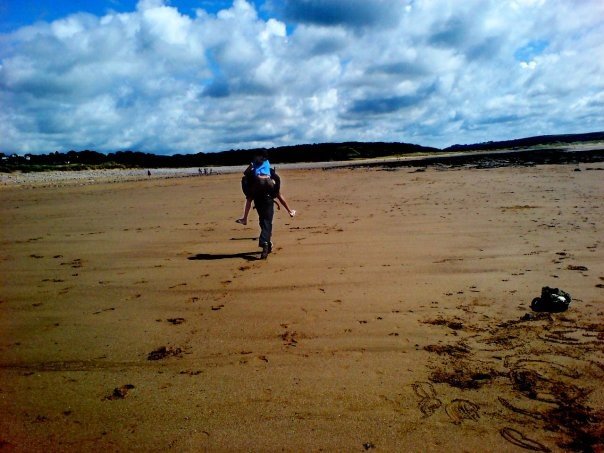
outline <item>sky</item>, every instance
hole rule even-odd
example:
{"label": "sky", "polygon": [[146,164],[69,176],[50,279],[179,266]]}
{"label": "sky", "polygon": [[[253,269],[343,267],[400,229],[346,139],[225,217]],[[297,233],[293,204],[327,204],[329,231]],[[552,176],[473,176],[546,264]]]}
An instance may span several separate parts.
{"label": "sky", "polygon": [[21,154],[90,149],[108,153],[127,149],[162,154],[191,153],[324,142],[363,141],[405,142],[437,147],[550,134],[604,131],[604,2],[600,0],[57,0],[0,0],[0,152]]}

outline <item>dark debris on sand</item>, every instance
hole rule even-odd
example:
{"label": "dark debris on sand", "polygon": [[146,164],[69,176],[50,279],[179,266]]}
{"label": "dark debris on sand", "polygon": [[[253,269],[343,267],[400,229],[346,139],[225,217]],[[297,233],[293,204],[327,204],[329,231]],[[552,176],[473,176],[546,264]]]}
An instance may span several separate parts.
{"label": "dark debris on sand", "polygon": [[546,424],[545,428],[549,431],[563,431],[569,439],[559,441],[558,446],[571,451],[582,452],[599,452],[604,451],[604,411],[596,411],[593,409],[575,401],[568,405],[561,401],[558,406],[546,412],[543,418]]}
{"label": "dark debris on sand", "polygon": [[437,319],[424,321],[422,321],[426,324],[435,325],[442,325],[447,327],[453,330],[459,330],[463,329],[463,323],[459,321],[455,320],[448,320],[440,318]]}
{"label": "dark debris on sand", "polygon": [[183,352],[181,348],[175,348],[163,346],[149,353],[146,360],[160,360],[165,358],[171,356],[181,357]]}
{"label": "dark debris on sand", "polygon": [[471,352],[468,346],[462,343],[459,343],[455,345],[430,345],[424,346],[424,350],[436,353],[440,355],[448,355],[454,357],[460,357]]}
{"label": "dark debris on sand", "polygon": [[127,396],[128,391],[135,388],[135,386],[131,384],[127,384],[120,387],[116,387],[113,391],[113,393],[104,399],[111,400],[123,399]]}
{"label": "dark debris on sand", "polygon": [[462,365],[455,365],[451,364],[451,366],[437,369],[433,371],[429,378],[432,383],[447,384],[452,387],[458,388],[463,390],[470,389],[478,389],[484,385],[491,382],[493,378],[497,377],[498,373],[495,371],[490,369],[486,370],[470,370],[461,364]]}
{"label": "dark debris on sand", "polygon": [[520,323],[535,321],[546,321],[549,323],[553,322],[554,320],[551,314],[546,312],[539,312],[535,313],[525,313],[523,316],[516,320],[509,320],[498,324],[498,327],[503,328],[507,328],[515,326]]}
{"label": "dark debris on sand", "polygon": [[[527,370],[513,370],[510,374],[510,378],[515,389],[530,399],[544,401],[555,404],[555,406],[540,413],[538,418],[544,422],[544,430],[562,433],[565,437],[557,442],[559,447],[572,451],[588,452],[599,451],[604,447],[604,411],[596,411],[584,403],[590,391],[560,380],[548,379],[533,371]],[[547,391],[545,396],[540,393]]]}

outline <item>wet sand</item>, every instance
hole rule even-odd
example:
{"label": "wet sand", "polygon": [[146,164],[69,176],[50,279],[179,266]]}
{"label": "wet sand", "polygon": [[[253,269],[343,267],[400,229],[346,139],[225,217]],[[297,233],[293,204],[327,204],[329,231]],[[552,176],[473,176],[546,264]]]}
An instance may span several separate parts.
{"label": "wet sand", "polygon": [[[23,451],[147,450],[208,451],[521,451],[602,450],[604,414],[604,268],[602,234],[604,196],[601,163],[483,169],[381,169],[284,170],[284,194],[300,214],[291,220],[282,209],[275,214],[275,251],[266,262],[258,260],[256,213],[247,228],[234,223],[244,205],[237,174],[57,187],[6,186],[0,189],[1,248],[0,263],[0,449]],[[555,314],[533,314],[528,306],[544,285],[559,287],[574,296],[569,311]]]}

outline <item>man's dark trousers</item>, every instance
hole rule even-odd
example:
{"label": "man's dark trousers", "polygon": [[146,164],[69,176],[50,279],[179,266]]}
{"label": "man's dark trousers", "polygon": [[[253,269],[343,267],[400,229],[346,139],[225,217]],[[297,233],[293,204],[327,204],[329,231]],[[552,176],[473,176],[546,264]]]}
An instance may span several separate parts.
{"label": "man's dark trousers", "polygon": [[263,247],[271,244],[272,229],[272,225],[274,213],[274,203],[272,198],[268,195],[264,195],[253,198],[259,218],[259,224],[261,231],[259,238],[259,246]]}

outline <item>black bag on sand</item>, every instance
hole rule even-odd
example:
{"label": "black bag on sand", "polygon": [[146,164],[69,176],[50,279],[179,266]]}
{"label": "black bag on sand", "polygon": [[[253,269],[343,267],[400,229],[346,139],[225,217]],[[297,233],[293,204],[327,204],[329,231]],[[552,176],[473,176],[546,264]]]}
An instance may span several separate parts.
{"label": "black bag on sand", "polygon": [[567,293],[557,288],[551,288],[546,286],[542,288],[541,297],[534,298],[531,304],[531,310],[538,312],[562,312],[567,310],[571,300],[571,296]]}

